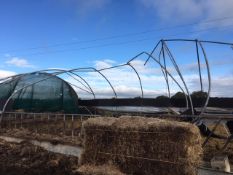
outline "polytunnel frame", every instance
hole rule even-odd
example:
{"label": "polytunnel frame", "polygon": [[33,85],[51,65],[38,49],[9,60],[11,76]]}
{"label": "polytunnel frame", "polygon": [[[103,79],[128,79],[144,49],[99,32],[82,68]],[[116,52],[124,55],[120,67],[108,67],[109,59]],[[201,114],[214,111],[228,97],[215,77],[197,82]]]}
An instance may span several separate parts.
{"label": "polytunnel frame", "polygon": [[[194,115],[194,108],[192,103],[192,99],[185,81],[184,80],[181,71],[180,71],[175,59],[166,43],[167,42],[194,42],[196,45],[196,50],[198,67],[200,83],[201,87],[201,91],[203,91],[203,86],[201,68],[200,60],[199,45],[201,49],[204,57],[206,67],[208,76],[208,88],[207,95],[204,106],[203,106],[200,114],[198,115],[202,115],[205,112],[209,101],[211,89],[211,76],[209,62],[204,48],[202,43],[220,44],[233,46],[233,43],[222,42],[214,41],[200,40],[194,39],[196,40],[186,39],[168,39],[162,40],[164,39],[160,40],[154,48],[151,53],[152,56],[159,44],[162,44],[162,48],[161,49],[163,54],[163,58],[165,61],[164,53],[164,46],[166,50],[166,51],[176,70],[179,76],[182,81],[187,93],[189,99],[190,105],[192,111],[192,115]],[[167,79],[165,74],[164,77],[166,81],[168,92],[168,94],[170,94],[169,81],[168,83]],[[146,63],[149,61],[150,57],[147,58]],[[186,99],[186,104],[188,107],[188,103]],[[165,67],[166,65],[164,61],[164,63]]]}
{"label": "polytunnel frame", "polygon": [[[58,73],[50,73],[52,79],[52,76],[57,76],[61,74],[65,73],[69,76],[74,78],[70,73],[80,78],[86,85],[86,86],[75,78],[78,82],[82,84],[85,88],[89,89],[88,92],[93,95],[95,100],[95,93],[88,82],[81,76],[75,73],[78,72],[96,72],[100,74],[108,83],[117,99],[117,94],[114,87],[106,76],[101,72],[108,69],[112,69],[123,66],[130,66],[136,74],[138,78],[140,85],[142,100],[144,96],[142,82],[139,74],[136,69],[131,63],[135,59],[139,57],[140,55],[145,54],[148,56],[148,59],[145,61],[144,66],[146,65],[148,61],[152,58],[160,67],[166,82],[169,98],[170,96],[170,88],[169,84],[168,75],[178,86],[185,95],[186,101],[186,106],[188,109],[188,103],[187,96],[190,101],[190,106],[192,111],[192,115],[194,115],[194,110],[191,96],[188,89],[187,85],[179,68],[177,64],[175,59],[166,43],[169,42],[175,42],[179,41],[186,42],[194,42],[196,45],[196,50],[198,67],[200,83],[201,87],[201,91],[203,91],[203,86],[201,69],[200,58],[199,47],[201,48],[204,58],[207,70],[208,76],[208,91],[206,100],[204,105],[202,108],[200,115],[204,113],[207,107],[209,101],[211,89],[211,78],[210,69],[208,61],[207,55],[204,48],[202,43],[220,44],[233,46],[233,43],[220,42],[214,41],[196,40],[184,39],[165,39],[158,42],[154,48],[151,53],[143,52],[140,53],[131,59],[125,64],[110,67],[101,69],[97,69],[92,67],[80,68],[72,69],[68,70],[60,69],[47,69],[39,71],[28,73],[15,75],[0,79],[1,83],[0,82],[0,86],[5,83],[11,81],[6,79],[15,78],[20,78],[29,74],[36,73],[41,73],[51,71],[58,71]],[[185,88],[186,94],[182,86],[178,82],[167,69],[165,52],[166,52],[177,72]],[[13,93],[7,100],[2,111],[3,114],[10,99],[19,91],[23,89],[45,80],[50,78],[46,78],[39,81],[40,82],[35,82],[27,85]],[[159,61],[153,55],[156,50],[161,43],[162,46],[159,55]],[[162,53],[163,63],[161,63],[161,55]],[[65,81],[71,85],[69,82]]]}
{"label": "polytunnel frame", "polygon": [[[76,71],[81,70],[90,70],[90,69],[96,72],[97,72],[108,82],[114,93],[116,98],[117,98],[117,95],[114,88],[111,83],[106,77],[105,75],[100,72],[100,71],[96,69],[91,67],[86,67],[88,68],[80,68],[68,70],[56,69],[57,70],[61,72],[59,72],[54,74],[50,74],[51,76],[32,83],[30,83],[24,86],[23,87],[16,90],[9,96],[4,105],[2,111],[2,113],[4,113],[9,102],[15,94],[16,94],[20,91],[26,88],[34,85],[38,83],[46,80],[51,78],[55,76],[55,77],[64,73]],[[33,72],[20,75],[19,78],[21,78],[21,77],[35,73],[44,73],[46,71],[50,71],[55,69],[45,69],[47,70],[37,71]],[[2,120],[2,116],[0,120],[1,122]],[[67,82],[64,80],[63,80],[63,81]],[[2,84],[1,82],[0,86]]]}
{"label": "polytunnel frame", "polygon": [[[32,83],[30,83],[26,85],[21,88],[17,89],[9,96],[4,105],[2,111],[2,113],[4,113],[9,102],[12,98],[13,96],[19,92],[20,92],[25,89],[38,83],[54,77],[58,78],[60,80],[70,86],[70,84],[66,81],[56,75],[58,75],[62,73],[57,73],[54,75],[55,74],[50,74],[46,72],[38,71],[29,73],[23,74],[22,73],[19,77],[19,79],[22,77],[33,74],[37,73],[41,73],[46,74],[49,76],[47,77]],[[78,95],[77,94],[72,87],[71,88],[75,93],[77,99],[78,99]],[[0,123],[2,120],[2,116],[1,114]],[[1,83],[0,85],[2,85]]]}

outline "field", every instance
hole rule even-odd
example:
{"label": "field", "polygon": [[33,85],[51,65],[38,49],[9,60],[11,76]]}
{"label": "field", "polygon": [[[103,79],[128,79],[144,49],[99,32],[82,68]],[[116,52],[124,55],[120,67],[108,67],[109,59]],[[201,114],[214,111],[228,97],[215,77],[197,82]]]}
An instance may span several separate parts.
{"label": "field", "polygon": [[[77,170],[78,162],[78,158],[76,157],[53,153],[47,151],[37,146],[32,145],[29,141],[31,140],[48,141],[55,145],[60,144],[76,146],[82,146],[82,137],[81,132],[82,122],[88,118],[88,116],[77,116],[67,115],[51,114],[53,115],[43,114],[32,115],[26,114],[8,114],[4,119],[1,126],[0,135],[25,139],[25,141],[19,144],[6,142],[0,139],[0,147],[1,153],[0,164],[1,174],[13,174],[17,172],[16,174],[28,174],[26,172],[30,172],[29,174],[73,174],[75,167]],[[225,151],[221,151],[225,141],[217,139],[211,138],[204,148],[203,161],[209,161],[215,155],[222,153],[228,155],[232,165],[233,163],[233,145],[231,142]],[[227,132],[223,126],[219,126],[216,131],[216,133],[227,136]],[[19,170],[13,172],[12,169]],[[203,136],[203,143],[205,139]]]}

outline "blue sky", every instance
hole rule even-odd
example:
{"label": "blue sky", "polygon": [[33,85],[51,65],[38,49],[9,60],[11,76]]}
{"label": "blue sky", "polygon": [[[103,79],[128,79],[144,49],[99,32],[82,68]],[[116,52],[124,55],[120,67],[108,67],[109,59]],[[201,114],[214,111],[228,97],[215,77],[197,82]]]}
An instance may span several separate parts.
{"label": "blue sky", "polygon": [[[48,68],[69,68],[93,66],[109,66],[123,63],[141,51],[151,51],[160,38],[183,38],[226,41],[233,42],[233,0],[178,0],[174,1],[170,0],[117,0],[44,0],[37,1],[27,0],[8,0],[0,2],[0,22],[1,26],[0,35],[1,40],[0,45],[0,77],[23,72],[28,72]],[[224,48],[217,50],[206,45],[212,58],[213,68],[213,73],[220,77],[232,71],[232,62],[227,59],[233,56],[230,48],[225,52]],[[187,54],[189,58],[193,53],[187,51],[186,56],[182,53],[177,51],[178,62],[181,64],[191,64],[195,62],[186,59]],[[187,50],[187,46],[183,45],[179,49]],[[174,50],[179,50],[178,46],[173,46]],[[223,51],[226,55],[223,59],[221,55]],[[216,69],[216,64],[222,65]],[[218,63],[218,58],[223,61]],[[163,89],[160,86],[158,90]]]}

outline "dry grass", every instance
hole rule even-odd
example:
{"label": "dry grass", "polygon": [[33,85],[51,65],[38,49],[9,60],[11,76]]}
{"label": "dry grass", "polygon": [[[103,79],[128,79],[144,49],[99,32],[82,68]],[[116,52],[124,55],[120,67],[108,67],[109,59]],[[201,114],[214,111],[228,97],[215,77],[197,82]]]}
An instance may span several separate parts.
{"label": "dry grass", "polygon": [[164,120],[155,118],[135,117],[124,116],[119,118],[107,118],[103,117],[88,119],[84,124],[85,133],[84,144],[84,151],[81,162],[83,164],[103,165],[111,161],[123,172],[129,174],[155,174],[166,175],[170,174],[177,175],[192,175],[196,174],[196,169],[201,159],[202,150],[201,147],[201,137],[199,133],[199,129],[194,125],[182,122]]}
{"label": "dry grass", "polygon": [[108,164],[99,166],[89,165],[84,165],[80,167],[77,171],[78,174],[83,175],[125,175],[124,173],[120,172],[120,170],[114,166],[110,164],[111,165]]}

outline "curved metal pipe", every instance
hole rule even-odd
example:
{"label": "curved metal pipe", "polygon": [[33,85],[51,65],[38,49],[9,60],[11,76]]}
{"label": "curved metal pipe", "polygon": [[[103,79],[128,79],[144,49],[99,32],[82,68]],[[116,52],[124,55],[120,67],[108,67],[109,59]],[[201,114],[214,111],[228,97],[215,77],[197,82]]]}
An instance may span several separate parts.
{"label": "curved metal pipe", "polygon": [[199,49],[198,45],[198,41],[197,39],[195,43],[196,45],[196,49],[198,64],[199,76],[201,88],[201,91],[203,91],[203,86],[202,77],[201,71],[200,58],[199,51],[198,47]]}
{"label": "curved metal pipe", "polygon": [[69,82],[67,82],[68,84],[77,88],[81,90],[90,94],[93,94],[91,92],[80,87],[76,85]]}
{"label": "curved metal pipe", "polygon": [[111,87],[114,93],[116,98],[117,98],[117,94],[114,88],[111,83],[106,77],[105,75],[96,69],[94,68],[95,71],[102,75],[109,84]]}
{"label": "curved metal pipe", "polygon": [[171,60],[172,61],[175,68],[177,72],[180,77],[180,78],[183,83],[187,93],[190,103],[192,114],[193,116],[194,114],[194,110],[191,96],[190,95],[188,88],[181,73],[177,64],[173,56],[170,51],[165,42],[162,41],[163,44]]}
{"label": "curved metal pipe", "polygon": [[[161,70],[161,66],[160,68],[166,83],[168,91],[168,95],[170,99],[170,88],[168,79],[167,75],[168,74],[164,72],[162,68]],[[158,58],[159,58],[159,62],[161,63],[161,55],[163,55],[164,65],[166,65],[165,58],[165,56],[163,46],[161,46],[161,47]],[[148,57],[148,58],[144,64],[144,67],[146,63],[147,65],[148,60],[149,62],[150,57]],[[152,54],[154,51],[153,49]],[[166,66],[165,67],[166,69]]]}
{"label": "curved metal pipe", "polygon": [[73,72],[71,73],[77,76],[84,81],[87,86],[88,86],[94,97],[95,100],[95,94],[89,83],[81,76]]}
{"label": "curved metal pipe", "polygon": [[73,79],[80,83],[82,86],[88,90],[90,90],[82,81],[77,78],[71,73],[67,72],[66,74],[72,78]]}
{"label": "curved metal pipe", "polygon": [[[164,75],[165,77],[165,79],[167,86],[169,98],[171,97],[170,94],[170,89],[168,77],[166,71]],[[164,65],[165,69],[167,69],[166,62],[165,54],[164,49],[163,43],[162,46],[162,50],[161,48],[163,57]]]}
{"label": "curved metal pipe", "polygon": [[[150,56],[151,55],[153,55],[153,53],[159,45],[161,43],[161,39],[156,45],[151,52]],[[149,62],[150,57],[148,57],[144,64],[144,65],[147,64],[148,60]]]}
{"label": "curved metal pipe", "polygon": [[[145,54],[149,56],[151,58],[157,63],[160,65],[161,69],[163,69],[166,73],[167,71],[167,73],[171,78],[177,85],[184,94],[186,93],[185,92],[183,89],[177,81],[171,74],[166,68],[165,70],[165,67],[159,62],[161,61],[159,61],[155,58],[153,58],[155,57],[146,52],[141,52],[139,55]],[[187,96],[185,95],[186,102],[187,104]]]}
{"label": "curved metal pipe", "polygon": [[205,60],[207,68],[208,76],[208,85],[209,83],[208,88],[208,92],[206,101],[204,106],[201,111],[201,114],[200,115],[204,113],[206,109],[209,102],[211,87],[211,81],[210,68],[207,56],[204,48],[201,42],[199,40],[198,42],[202,50]]}
{"label": "curved metal pipe", "polygon": [[143,99],[144,96],[143,90],[142,83],[141,79],[137,71],[134,67],[134,66],[129,63],[131,62],[128,62],[127,65],[129,66],[133,69],[137,76],[139,81],[141,90],[141,95]]}
{"label": "curved metal pipe", "polygon": [[[166,81],[166,78],[165,71],[168,75],[168,72],[170,77],[173,79],[173,80],[178,86],[184,94],[186,94],[182,87],[180,85],[175,79],[175,78],[171,76],[171,74],[167,71],[168,70],[164,67],[161,67],[162,63],[161,65],[160,59],[159,61],[155,59],[152,55],[152,54],[150,56],[150,53],[148,58],[146,63],[145,61],[144,65],[147,64],[147,63],[148,62],[150,58],[154,58],[152,59],[157,62],[160,66],[162,70],[165,80],[167,84],[167,86],[169,86],[169,82]],[[188,110],[188,99],[186,95],[185,96],[186,103],[186,107]],[[163,44],[161,49],[163,48],[164,50]],[[147,52],[143,52],[147,54],[148,54]],[[153,49],[152,53],[154,52],[154,51]],[[161,39],[160,42],[162,41]],[[169,90],[170,92],[170,87]],[[164,70],[165,72],[163,72]],[[164,55],[165,57],[165,54]]]}
{"label": "curved metal pipe", "polygon": [[[232,46],[233,44],[233,43],[227,42],[214,41],[204,40],[199,40],[199,42],[204,43],[217,44],[228,45]],[[166,39],[163,41],[170,41],[168,42],[173,41],[191,41],[195,42],[197,40],[191,39]]]}
{"label": "curved metal pipe", "polygon": [[[88,92],[88,93],[93,95],[93,96],[95,100],[95,94],[91,91],[92,90],[87,87],[85,87],[87,86],[83,84],[80,80],[76,78],[72,75],[68,73],[65,73],[74,79],[75,80],[82,84],[87,90],[84,89],[77,86],[73,84],[72,85],[86,92]],[[68,83],[69,83],[69,82],[68,81]],[[70,82],[70,84],[71,84],[71,83]],[[90,91],[89,92],[89,90],[90,90]]]}
{"label": "curved metal pipe", "polygon": [[69,71],[74,72],[74,71],[77,72],[75,71],[86,70],[90,70],[90,69],[94,71],[94,72],[98,72],[108,83],[113,91],[114,94],[117,99],[117,94],[114,88],[111,83],[103,73],[100,73],[102,72],[92,67],[88,67],[86,68],[78,68],[69,70]]}

